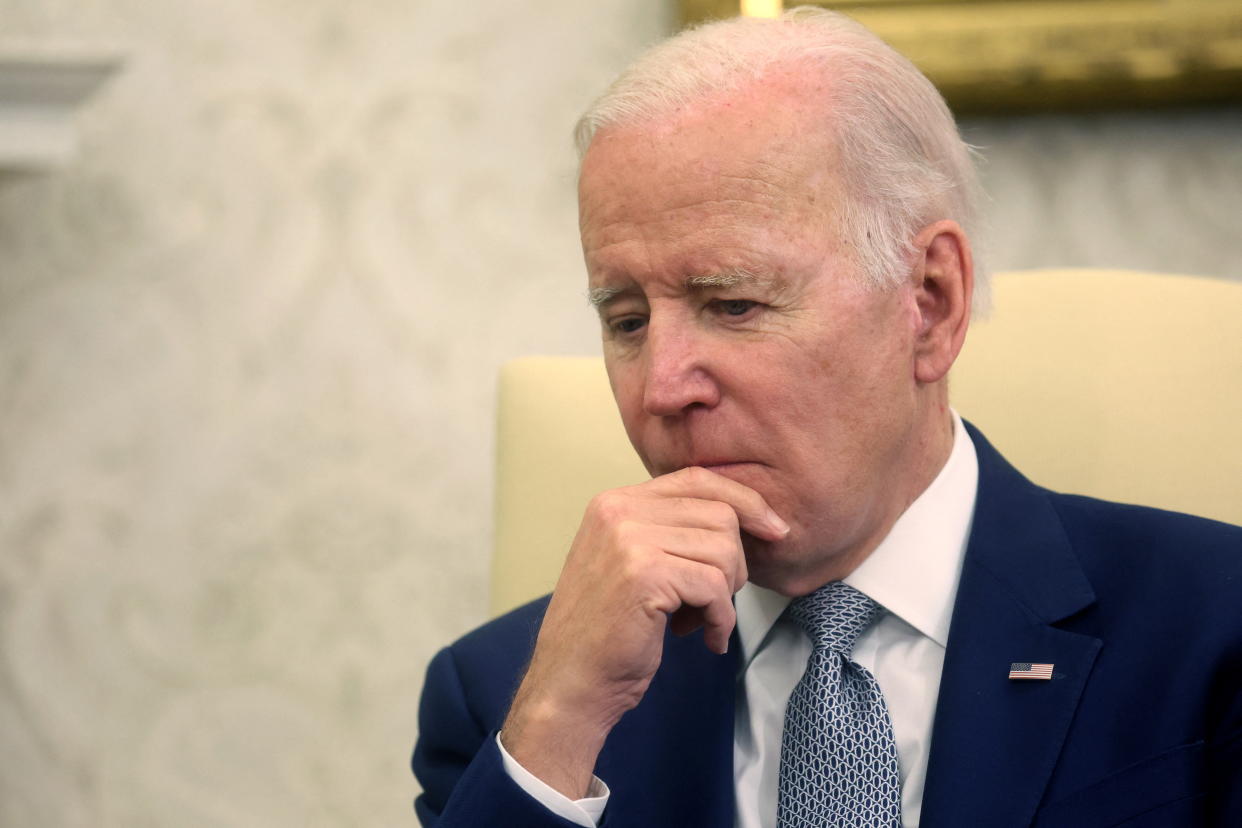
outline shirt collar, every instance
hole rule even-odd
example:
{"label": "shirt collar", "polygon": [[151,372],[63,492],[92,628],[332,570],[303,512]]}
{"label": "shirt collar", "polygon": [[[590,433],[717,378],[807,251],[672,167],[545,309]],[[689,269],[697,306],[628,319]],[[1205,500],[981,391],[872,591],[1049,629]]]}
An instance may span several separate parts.
{"label": "shirt collar", "polygon": [[[936,478],[901,515],[881,544],[844,580],[943,648],[946,643],[961,568],[973,516],[978,480],[978,463],[975,449],[957,413],[953,411],[954,441],[950,456]],[[790,598],[747,582],[736,595],[737,626],[743,666],[758,652]]]}

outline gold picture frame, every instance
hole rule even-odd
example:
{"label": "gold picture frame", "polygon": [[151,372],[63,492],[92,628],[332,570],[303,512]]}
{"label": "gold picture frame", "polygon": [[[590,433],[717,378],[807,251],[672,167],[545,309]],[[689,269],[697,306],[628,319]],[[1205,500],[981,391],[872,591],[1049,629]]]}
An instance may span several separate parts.
{"label": "gold picture frame", "polygon": [[[836,9],[862,22],[918,65],[937,86],[957,113],[979,113],[1242,101],[1242,0],[846,0],[808,3]],[[742,0],[681,0],[682,23],[687,24],[739,14]]]}

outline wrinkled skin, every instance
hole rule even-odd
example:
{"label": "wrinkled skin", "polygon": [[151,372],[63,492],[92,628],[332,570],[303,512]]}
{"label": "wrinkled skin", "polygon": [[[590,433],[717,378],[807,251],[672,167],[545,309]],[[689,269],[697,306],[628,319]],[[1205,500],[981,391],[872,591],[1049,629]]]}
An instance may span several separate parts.
{"label": "wrinkled skin", "polygon": [[507,750],[530,771],[572,798],[584,795],[599,748],[620,716],[639,702],[659,664],[663,632],[670,616],[678,633],[704,626],[707,646],[722,653],[734,623],[731,595],[748,579],[788,595],[800,595],[846,575],[865,558],[943,465],[953,442],[944,378],[965,337],[971,286],[970,253],[965,237],[953,221],[934,221],[912,239],[917,252],[901,285],[883,290],[863,285],[836,226],[841,197],[831,174],[835,150],[821,126],[829,118],[812,83],[790,72],[659,121],[606,129],[595,138],[584,160],[579,189],[581,233],[590,286],[598,302],[607,370],[627,433],[653,477],[648,483],[601,494],[589,506],[555,591],[532,660],[501,735]]}

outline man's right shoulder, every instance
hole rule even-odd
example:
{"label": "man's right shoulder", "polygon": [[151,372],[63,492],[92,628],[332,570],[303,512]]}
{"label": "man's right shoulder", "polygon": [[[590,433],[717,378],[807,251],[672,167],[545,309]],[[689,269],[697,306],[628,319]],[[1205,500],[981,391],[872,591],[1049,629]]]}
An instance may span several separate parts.
{"label": "man's right shoulder", "polygon": [[551,596],[545,595],[507,612],[487,622],[464,635],[448,646],[457,657],[481,658],[499,658],[505,653],[512,653],[514,648],[524,649],[527,657],[532,650]]}
{"label": "man's right shoulder", "polygon": [[[529,660],[548,601],[547,596],[495,618],[440,650],[429,663],[419,706],[419,735],[412,758],[412,768],[423,790],[415,802],[416,810],[423,825],[546,824],[514,817],[513,822],[503,822],[493,814],[479,822],[470,820],[481,811],[470,804],[480,790],[493,811],[503,808],[497,802],[529,811],[533,808],[542,820],[544,810],[523,794],[513,795],[519,788],[508,782],[493,738],[506,717],[510,702]],[[450,798],[464,783],[467,793],[456,798],[461,803],[449,819]]]}
{"label": "man's right shoulder", "polygon": [[550,596],[544,596],[489,621],[468,633],[443,649],[432,663],[443,660],[451,660],[451,670],[467,695],[474,693],[497,694],[497,700],[506,706],[530,659]]}

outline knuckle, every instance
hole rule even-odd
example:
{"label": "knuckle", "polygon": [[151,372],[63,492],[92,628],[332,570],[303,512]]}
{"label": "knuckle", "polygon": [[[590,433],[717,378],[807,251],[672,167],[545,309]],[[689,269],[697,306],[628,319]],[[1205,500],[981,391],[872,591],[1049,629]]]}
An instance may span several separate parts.
{"label": "knuckle", "polygon": [[707,578],[710,586],[713,592],[723,592],[728,593],[729,587],[729,581],[728,577],[722,570],[713,567],[708,570]]}
{"label": "knuckle", "polygon": [[648,547],[640,545],[635,545],[625,550],[616,566],[617,574],[625,581],[631,583],[642,583],[649,579],[653,570],[652,561],[653,550]]}
{"label": "knuckle", "polygon": [[727,530],[733,530],[738,528],[739,524],[736,512],[732,507],[725,503],[717,501],[713,501],[710,510],[711,518],[720,529]]}
{"label": "knuckle", "polygon": [[700,551],[706,555],[706,560],[717,564],[725,557],[729,555],[734,545],[727,535],[717,532],[706,531],[701,534],[697,542]]}
{"label": "knuckle", "polygon": [[595,495],[588,504],[588,511],[597,518],[605,522],[618,521],[624,513],[625,497],[614,490],[610,490]]}
{"label": "knuckle", "polygon": [[694,486],[704,486],[711,477],[711,473],[699,466],[691,466],[682,470],[682,474],[685,478],[686,482]]}
{"label": "knuckle", "polygon": [[741,558],[744,560],[744,556],[738,554],[742,551],[741,547],[740,536],[736,535],[727,535],[719,537],[717,552],[721,559],[728,562],[731,565],[736,565],[736,559]]}
{"label": "knuckle", "polygon": [[637,550],[635,552],[641,552],[640,544],[642,536],[641,525],[635,521],[625,518],[620,518],[609,526],[609,532],[613,541],[618,547]]}

